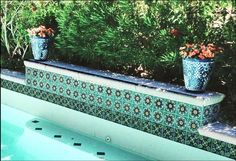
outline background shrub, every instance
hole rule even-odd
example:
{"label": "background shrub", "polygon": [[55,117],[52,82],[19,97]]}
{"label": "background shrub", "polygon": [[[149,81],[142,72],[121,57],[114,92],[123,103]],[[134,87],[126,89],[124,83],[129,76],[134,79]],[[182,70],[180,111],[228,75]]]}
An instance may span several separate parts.
{"label": "background shrub", "polygon": [[224,54],[219,55],[216,59],[216,68],[208,89],[225,93],[227,97],[223,103],[222,114],[222,118],[224,117],[232,123],[236,114],[235,110],[236,98],[236,57],[235,53],[236,49],[236,27],[235,2],[230,0],[214,1],[168,1],[146,0],[133,1],[131,0],[117,0],[69,1],[51,0],[49,1],[3,1],[1,7],[1,50],[5,54],[2,54],[1,66],[7,68],[13,68],[17,70],[23,70],[22,58],[31,58],[31,50],[28,49],[29,39],[25,29],[42,24],[55,29],[56,33],[54,44],[51,51],[50,58],[76,64],[89,66],[94,68],[103,69],[138,76],[146,77],[151,79],[183,85],[182,69],[182,65],[178,50],[183,44],[193,42],[212,42],[225,48]]}

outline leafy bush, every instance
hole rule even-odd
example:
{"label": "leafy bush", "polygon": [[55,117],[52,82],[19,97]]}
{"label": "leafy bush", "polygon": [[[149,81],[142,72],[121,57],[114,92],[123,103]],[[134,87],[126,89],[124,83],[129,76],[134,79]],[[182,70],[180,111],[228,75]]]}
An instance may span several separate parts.
{"label": "leafy bush", "polygon": [[29,42],[29,37],[26,29],[41,25],[51,26],[52,27],[56,26],[54,15],[56,7],[55,3],[48,2],[28,1],[2,1],[1,8],[2,17],[1,20],[1,49],[3,45],[9,57],[19,57],[24,58],[26,53],[28,52]]}
{"label": "leafy bush", "polygon": [[[224,54],[220,55],[216,58],[216,67],[209,89],[225,93],[227,96],[224,102],[224,110],[235,111],[236,97],[236,57],[235,53],[236,49],[236,29],[235,2],[231,0],[213,1],[179,1],[175,0],[171,1],[143,0],[134,1],[122,0],[65,1],[57,0],[52,0],[48,1],[3,1],[1,7],[1,49],[7,52],[11,57],[19,55],[22,59],[27,51],[28,53],[29,38],[25,29],[41,25],[55,29],[55,45],[53,48],[54,53],[51,57],[73,63],[88,65],[98,68],[140,76],[144,76],[161,81],[170,82],[183,85],[181,62],[181,58],[179,55],[179,47],[187,43],[213,43],[224,48]],[[1,63],[7,64],[8,61],[2,61]]]}

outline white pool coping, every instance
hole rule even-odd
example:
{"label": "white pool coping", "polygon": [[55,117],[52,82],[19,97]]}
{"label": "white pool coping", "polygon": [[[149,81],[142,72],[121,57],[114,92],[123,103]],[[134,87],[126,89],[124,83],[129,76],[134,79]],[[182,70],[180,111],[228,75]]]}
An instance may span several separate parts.
{"label": "white pool coping", "polygon": [[236,145],[236,127],[231,127],[225,124],[217,122],[213,123],[210,123],[205,126],[202,127],[198,129],[199,134],[204,136],[211,137],[211,138],[235,145]]}
{"label": "white pool coping", "polygon": [[17,83],[24,85],[26,85],[25,81],[25,77],[24,73],[14,71],[6,69],[1,69],[1,76],[0,74],[1,79],[3,79]]}

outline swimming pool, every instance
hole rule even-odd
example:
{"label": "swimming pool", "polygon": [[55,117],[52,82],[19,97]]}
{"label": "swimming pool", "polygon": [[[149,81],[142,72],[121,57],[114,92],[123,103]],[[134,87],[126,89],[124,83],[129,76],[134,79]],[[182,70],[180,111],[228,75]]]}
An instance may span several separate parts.
{"label": "swimming pool", "polygon": [[145,158],[136,154],[130,153],[93,138],[77,133],[71,131],[54,124],[46,120],[24,112],[18,110],[6,105],[1,104],[1,110],[2,114],[1,123],[2,123],[1,130],[2,131],[1,136],[1,160],[146,160]]}
{"label": "swimming pool", "polygon": [[[197,160],[232,160],[232,159],[212,153],[150,134],[105,120],[76,111],[45,101],[19,93],[3,88],[1,88],[1,98],[3,105],[1,105],[2,127],[2,135],[1,158],[7,160],[13,159],[22,160],[32,159],[35,160],[48,160],[54,158],[55,161],[63,158],[67,160],[78,160],[78,157],[83,157],[80,159],[89,160],[94,159],[96,160],[104,158],[104,155],[97,155],[98,152],[103,152],[98,154],[105,154],[105,159],[113,158],[117,156],[119,157],[115,160],[125,160],[129,159],[134,160],[149,158],[153,160]],[[107,144],[105,141],[107,136],[109,136],[111,140]],[[56,136],[54,139],[54,135],[61,135],[62,137]],[[84,140],[76,139],[77,138],[85,138]],[[86,145],[87,149],[81,149]],[[38,122],[39,123],[34,123],[36,119]],[[97,145],[104,148],[100,149]],[[96,144],[90,143],[94,141]],[[74,143],[78,143],[75,147]],[[80,142],[82,146],[78,146]],[[114,148],[114,145],[119,148]],[[39,128],[38,131],[34,129]],[[73,136],[74,140],[70,137]]]}

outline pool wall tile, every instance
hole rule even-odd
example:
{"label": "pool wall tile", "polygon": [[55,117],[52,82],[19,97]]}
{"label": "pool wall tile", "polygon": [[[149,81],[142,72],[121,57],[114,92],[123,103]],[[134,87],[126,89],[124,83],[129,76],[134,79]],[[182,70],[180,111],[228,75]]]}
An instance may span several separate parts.
{"label": "pool wall tile", "polygon": [[[109,109],[112,111],[116,111],[132,116],[139,117],[144,120],[159,123],[166,126],[171,126],[182,129],[193,132],[197,132],[197,127],[199,127],[215,118],[215,116],[219,110],[219,105],[215,104],[207,106],[199,106],[191,105],[187,103],[183,102],[179,102],[174,100],[158,97],[154,95],[124,89],[120,90],[112,87],[106,86],[99,84],[92,83],[92,80],[88,82],[75,78],[68,76],[55,73],[32,68],[26,67],[26,73],[31,73],[26,75],[27,80],[26,83],[29,86],[39,89],[66,97],[78,100],[79,101],[93,105],[99,106],[103,108]],[[178,126],[177,119],[181,119],[193,124],[189,125],[189,124],[184,128]],[[157,114],[160,114],[162,118],[156,119],[160,116]]]}

